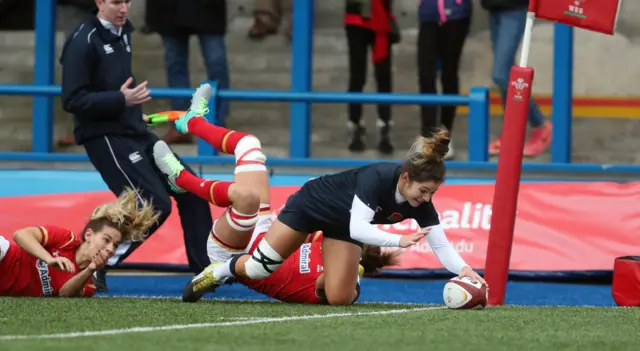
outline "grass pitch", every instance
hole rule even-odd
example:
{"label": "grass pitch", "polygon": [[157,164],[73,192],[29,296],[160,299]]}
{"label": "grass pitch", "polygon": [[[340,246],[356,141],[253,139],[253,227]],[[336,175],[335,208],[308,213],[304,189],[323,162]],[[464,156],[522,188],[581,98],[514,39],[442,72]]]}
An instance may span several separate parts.
{"label": "grass pitch", "polygon": [[203,300],[195,304],[186,304],[176,299],[115,298],[66,299],[0,298],[0,350],[103,350],[107,351],[182,350],[275,350],[279,351],[298,350],[431,350],[518,350],[634,350],[640,345],[640,309],[585,307],[499,307],[468,311],[451,311],[440,306],[418,305],[362,304],[346,307],[312,306],[265,302]]}

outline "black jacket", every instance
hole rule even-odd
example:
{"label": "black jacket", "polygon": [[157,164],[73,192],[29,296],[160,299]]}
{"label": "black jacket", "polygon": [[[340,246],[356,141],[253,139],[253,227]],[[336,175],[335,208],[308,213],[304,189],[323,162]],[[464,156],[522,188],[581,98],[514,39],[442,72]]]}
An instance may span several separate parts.
{"label": "black jacket", "polygon": [[481,0],[482,7],[488,11],[499,11],[516,9],[520,8],[527,7],[529,3],[529,0]]}
{"label": "black jacket", "polygon": [[[62,101],[64,110],[74,115],[74,130],[76,143],[82,144],[88,140],[106,135],[140,136],[148,134],[146,123],[142,119],[142,109],[140,105],[126,107],[124,95],[120,92],[120,88],[129,77],[134,77],[132,73],[131,36],[134,27],[128,21],[122,29],[121,36],[117,36],[104,27],[97,17],[93,17],[80,25],[68,36],[65,42],[60,60],[62,67]],[[137,84],[134,78],[133,87]]]}
{"label": "black jacket", "polygon": [[146,13],[145,22],[151,30],[161,35],[177,35],[204,34],[225,35],[227,28],[227,7],[226,0],[146,0]]}

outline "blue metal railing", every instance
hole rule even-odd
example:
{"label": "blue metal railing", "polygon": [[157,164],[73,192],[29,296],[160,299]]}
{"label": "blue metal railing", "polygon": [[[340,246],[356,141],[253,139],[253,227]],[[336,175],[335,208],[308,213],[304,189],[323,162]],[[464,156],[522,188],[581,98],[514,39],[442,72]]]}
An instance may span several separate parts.
{"label": "blue metal railing", "polygon": [[[273,101],[297,103],[343,103],[352,102],[361,103],[394,104],[457,105],[468,105],[470,112],[469,141],[470,145],[484,145],[484,147],[471,148],[469,154],[469,160],[476,162],[486,162],[488,158],[487,149],[489,129],[489,96],[488,89],[484,87],[473,88],[468,96],[458,95],[398,94],[343,93],[327,92],[256,91],[234,90],[218,90],[216,82],[209,82],[213,88],[207,119],[215,123],[217,118],[216,113],[218,100],[255,101]],[[61,87],[53,85],[47,86],[37,86],[13,84],[0,84],[0,95],[30,95],[49,98],[61,95]],[[310,132],[304,133],[298,129],[290,128],[290,158],[310,158]],[[188,98],[194,93],[193,89],[150,88],[151,96],[155,98]],[[198,155],[203,156],[215,155],[215,150],[205,142],[199,140]],[[48,149],[45,151],[37,150],[34,143],[34,152],[44,155],[51,154]],[[42,126],[33,126],[35,139],[37,129],[42,129],[51,124],[46,123]],[[291,114],[291,122],[302,117]],[[16,159],[18,153],[11,153],[11,158]],[[0,153],[0,159],[5,159],[6,153]],[[46,161],[45,155],[39,158]]]}
{"label": "blue metal railing", "polygon": [[[310,149],[311,103],[344,102],[411,104],[468,105],[470,109],[469,162],[450,162],[450,168],[496,169],[495,163],[487,163],[488,119],[488,103],[486,88],[474,88],[468,96],[457,96],[397,94],[357,94],[312,92],[313,26],[313,0],[296,0],[293,16],[296,27],[292,40],[291,91],[255,91],[223,90],[217,91],[213,104],[219,99],[262,101],[291,101],[290,128],[290,158],[270,158],[270,165],[353,167],[372,162],[371,160],[341,159],[309,159]],[[34,95],[32,152],[0,152],[0,160],[87,161],[86,155],[52,153],[53,137],[53,97],[60,95],[60,87],[55,85],[54,75],[56,62],[55,43],[55,24],[56,0],[36,0],[35,27],[35,58],[34,85],[0,85],[0,95]],[[573,33],[572,27],[556,24],[554,41],[553,134],[551,164],[524,164],[524,169],[537,170],[607,172],[639,172],[640,166],[583,165],[571,164]],[[233,164],[233,158],[215,156],[212,147],[201,141],[198,146],[198,156],[183,158],[188,162],[204,164]],[[154,98],[183,98],[192,96],[192,89],[151,88]],[[210,119],[215,120],[215,116],[211,114]]]}

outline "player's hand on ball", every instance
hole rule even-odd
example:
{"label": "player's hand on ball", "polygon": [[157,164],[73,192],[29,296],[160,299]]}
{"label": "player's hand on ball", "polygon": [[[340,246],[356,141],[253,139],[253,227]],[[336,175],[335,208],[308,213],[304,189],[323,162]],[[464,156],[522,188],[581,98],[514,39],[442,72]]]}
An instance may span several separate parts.
{"label": "player's hand on ball", "polygon": [[465,266],[462,270],[462,271],[459,275],[460,278],[464,277],[468,277],[475,281],[478,281],[483,284],[488,288],[490,288],[489,287],[485,280],[476,272],[470,267],[469,266]]}
{"label": "player's hand on ball", "polygon": [[75,267],[74,265],[70,260],[65,257],[54,257],[52,261],[47,264],[59,270],[70,273],[75,273]]}
{"label": "player's hand on ball", "polygon": [[96,270],[102,269],[106,264],[109,258],[107,253],[102,250],[101,250],[93,257],[92,261],[89,266],[89,269]]}
{"label": "player's hand on ball", "polygon": [[412,234],[403,236],[400,241],[399,247],[404,248],[406,248],[414,245],[417,243],[429,233],[430,229],[431,228],[423,228],[425,229],[421,229],[419,232]]}

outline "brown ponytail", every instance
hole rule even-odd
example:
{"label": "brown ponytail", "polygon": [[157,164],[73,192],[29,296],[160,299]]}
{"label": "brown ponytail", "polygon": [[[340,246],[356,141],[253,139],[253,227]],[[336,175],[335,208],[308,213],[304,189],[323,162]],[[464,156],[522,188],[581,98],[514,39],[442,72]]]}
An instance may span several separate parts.
{"label": "brown ponytail", "polygon": [[446,169],[444,162],[444,157],[449,150],[450,139],[448,130],[444,128],[439,128],[428,138],[419,136],[410,149],[403,167],[403,171],[408,173],[409,180],[414,181],[436,181],[440,182],[444,180]]}
{"label": "brown ponytail", "polygon": [[399,251],[387,252],[382,252],[380,247],[377,246],[365,245],[362,252],[362,258],[360,263],[364,268],[365,274],[369,275],[373,275],[377,273],[381,268],[398,264],[400,252]]}

